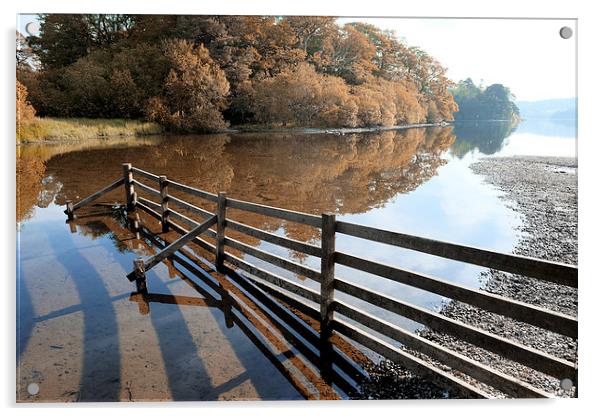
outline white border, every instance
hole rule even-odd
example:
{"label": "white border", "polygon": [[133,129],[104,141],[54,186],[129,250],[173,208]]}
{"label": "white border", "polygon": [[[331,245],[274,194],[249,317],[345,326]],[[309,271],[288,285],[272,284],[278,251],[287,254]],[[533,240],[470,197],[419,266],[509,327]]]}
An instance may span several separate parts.
{"label": "white border", "polygon": [[[3,138],[2,186],[12,191],[12,198],[4,198],[2,206],[3,245],[0,251],[4,265],[2,303],[4,322],[0,344],[3,350],[0,389],[3,405],[9,408],[7,414],[18,413],[104,414],[108,411],[115,414],[127,414],[142,410],[149,415],[162,415],[183,412],[258,415],[273,414],[286,415],[344,412],[345,416],[360,415],[373,411],[381,413],[421,413],[433,411],[445,416],[475,414],[504,415],[510,412],[528,411],[566,416],[593,409],[600,394],[600,311],[597,307],[601,293],[600,254],[600,182],[602,176],[600,159],[602,138],[598,121],[601,117],[601,70],[600,47],[602,20],[595,1],[578,0],[530,2],[523,0],[507,0],[495,2],[459,0],[395,1],[390,0],[346,1],[305,0],[296,2],[269,0],[212,0],[183,1],[133,0],[76,1],[22,0],[15,4],[9,0],[2,3],[3,52],[2,56]],[[14,33],[17,13],[56,12],[203,14],[285,14],[355,16],[444,17],[559,18],[578,18],[579,100],[579,256],[580,280],[579,297],[580,343],[579,400],[453,401],[343,402],[320,402],[316,403],[294,402],[186,403],[139,404],[134,406],[124,404],[80,404],[68,406],[15,406],[15,225],[14,98],[15,94],[14,71]]]}

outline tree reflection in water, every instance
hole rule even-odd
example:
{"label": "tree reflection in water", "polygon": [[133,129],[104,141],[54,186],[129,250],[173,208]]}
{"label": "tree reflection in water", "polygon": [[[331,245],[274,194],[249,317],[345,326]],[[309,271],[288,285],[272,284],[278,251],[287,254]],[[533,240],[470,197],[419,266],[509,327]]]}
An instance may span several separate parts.
{"label": "tree reflection in water", "polygon": [[[19,197],[18,220],[25,220],[33,206],[45,206],[51,201],[62,206],[67,199],[78,200],[94,192],[121,175],[121,162],[129,162],[136,166],[210,192],[227,191],[229,196],[239,199],[316,214],[331,212],[342,214],[365,212],[380,206],[397,194],[412,191],[435,174],[438,167],[444,163],[441,154],[451,146],[455,139],[451,127],[443,128],[415,129],[344,135],[271,133],[224,134],[201,136],[171,136],[149,141],[140,146],[117,146],[62,152],[49,156],[43,152],[22,152],[17,166],[38,163],[38,169],[21,168],[19,172]],[[299,240],[310,241],[318,237],[313,230],[300,225],[284,224],[280,220],[233,212],[234,219],[247,220],[251,225],[272,231],[284,226],[286,234]],[[193,202],[210,209],[215,207],[199,199]],[[106,199],[120,201],[121,196],[117,191]]]}

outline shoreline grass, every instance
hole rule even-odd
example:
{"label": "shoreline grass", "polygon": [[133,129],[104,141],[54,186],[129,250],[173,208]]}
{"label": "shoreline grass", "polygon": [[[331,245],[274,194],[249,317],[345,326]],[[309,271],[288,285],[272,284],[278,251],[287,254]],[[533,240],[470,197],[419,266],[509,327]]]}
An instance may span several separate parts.
{"label": "shoreline grass", "polygon": [[60,118],[36,118],[30,121],[24,122],[17,126],[16,138],[18,143],[54,142],[65,141],[80,141],[92,139],[119,137],[132,137],[159,134],[163,133],[164,129],[156,123],[137,120],[115,119]]}
{"label": "shoreline grass", "polygon": [[[17,144],[23,144],[73,142],[79,142],[88,140],[116,138],[130,138],[153,135],[169,134],[162,126],[156,123],[139,120],[113,119],[67,118],[36,117],[32,120],[22,123],[18,126],[16,134]],[[232,126],[216,133],[237,133],[262,132],[316,133],[339,134],[369,132],[449,125],[449,123],[420,123],[404,125],[386,126],[376,126],[349,128],[341,127],[307,127],[292,125],[285,126],[273,123],[263,123],[261,124],[245,124]]]}

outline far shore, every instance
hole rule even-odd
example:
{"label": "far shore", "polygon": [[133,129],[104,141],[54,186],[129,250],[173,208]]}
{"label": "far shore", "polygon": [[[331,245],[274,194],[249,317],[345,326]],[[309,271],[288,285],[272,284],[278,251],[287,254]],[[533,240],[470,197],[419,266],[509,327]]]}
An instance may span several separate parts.
{"label": "far shore", "polygon": [[235,133],[244,132],[264,132],[314,134],[331,134],[340,135],[356,133],[374,132],[381,131],[400,130],[414,128],[434,127],[447,126],[454,122],[446,121],[435,123],[423,123],[389,126],[376,126],[352,128],[323,128],[301,127],[274,127],[252,126],[235,126],[229,129],[223,131]]}
{"label": "far shore", "polygon": [[[17,132],[17,145],[36,144],[52,144],[77,142],[94,139],[122,138],[127,139],[150,135],[173,134],[164,130],[161,126],[155,123],[136,120],[114,119],[57,118],[37,118],[33,121],[24,123]],[[348,128],[279,127],[259,125],[252,125],[234,126],[220,131],[204,134],[244,133],[283,133],[306,134],[331,134],[336,135],[410,129],[414,128],[437,127],[446,126],[454,122],[446,121],[434,123],[422,123],[403,125]],[[204,133],[189,133],[193,134],[202,134]]]}

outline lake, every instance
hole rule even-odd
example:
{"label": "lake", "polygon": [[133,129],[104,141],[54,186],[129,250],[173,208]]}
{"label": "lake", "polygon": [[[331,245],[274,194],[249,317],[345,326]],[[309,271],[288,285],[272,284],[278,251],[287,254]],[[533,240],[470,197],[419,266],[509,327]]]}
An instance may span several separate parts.
{"label": "lake", "polygon": [[[156,266],[148,275],[149,291],[157,296],[147,311],[136,299],[133,285],[125,277],[137,256],[147,257],[157,250],[151,238],[135,235],[121,216],[91,211],[73,224],[65,223],[64,201],[82,199],[121,176],[123,162],[213,193],[224,191],[233,198],[315,214],[332,211],[341,220],[510,253],[519,240],[520,216],[500,198],[500,193],[471,171],[470,164],[483,157],[524,155],[576,157],[575,121],[526,120],[515,127],[505,122],[462,123],[453,126],[353,134],[238,133],[197,136],[146,137],[126,142],[118,140],[91,141],[84,144],[24,145],[17,148],[18,191],[17,316],[17,384],[19,401],[127,400],[295,399],[323,393],[308,372],[301,371],[300,384],[293,381],[300,367],[284,341],[273,338],[253,314],[234,313],[235,325],[222,306],[215,307],[220,291],[199,280],[174,261]],[[337,250],[478,288],[483,268],[338,234]],[[338,265],[337,276],[432,310],[439,310],[447,299]],[[230,209],[227,216],[246,224],[302,241],[319,244],[320,233],[314,228]],[[232,233],[247,243],[319,270],[319,259]],[[358,300],[353,304],[413,331],[421,326]],[[316,283],[248,256],[244,260],[295,280],[316,289]],[[122,188],[102,199],[108,203],[123,203]],[[37,383],[41,390],[35,397],[25,393],[29,383]],[[216,205],[188,198],[202,207],[214,211]],[[156,221],[148,221],[148,231],[157,231]],[[206,265],[199,273],[212,274]],[[303,346],[291,347],[293,353]]]}

